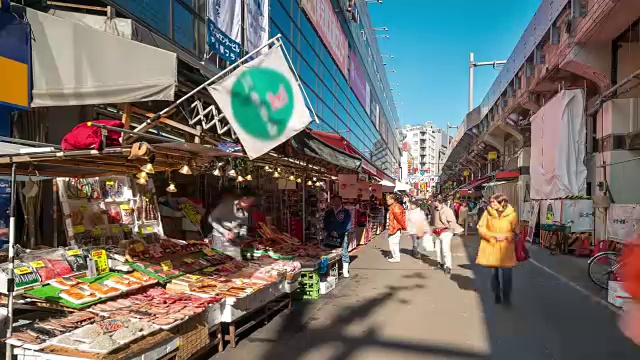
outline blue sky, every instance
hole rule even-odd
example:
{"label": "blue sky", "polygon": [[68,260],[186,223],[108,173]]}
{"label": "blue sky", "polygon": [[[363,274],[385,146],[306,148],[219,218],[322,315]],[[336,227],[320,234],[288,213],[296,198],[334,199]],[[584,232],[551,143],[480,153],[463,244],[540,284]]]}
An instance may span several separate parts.
{"label": "blue sky", "polygon": [[[398,111],[402,125],[432,121],[441,127],[448,122],[458,125],[468,110],[468,64],[469,52],[474,52],[477,61],[507,60],[542,0],[490,0],[486,1],[468,0],[384,0],[382,4],[368,4],[374,27],[388,27],[390,31],[378,33],[388,35],[391,39],[379,38],[378,42],[382,53],[394,55],[392,59],[384,58],[388,69],[395,69],[397,73],[388,73],[390,83],[400,83],[394,87],[394,100],[399,102]],[[492,67],[484,67],[475,69],[475,107],[479,104],[498,74]]]}

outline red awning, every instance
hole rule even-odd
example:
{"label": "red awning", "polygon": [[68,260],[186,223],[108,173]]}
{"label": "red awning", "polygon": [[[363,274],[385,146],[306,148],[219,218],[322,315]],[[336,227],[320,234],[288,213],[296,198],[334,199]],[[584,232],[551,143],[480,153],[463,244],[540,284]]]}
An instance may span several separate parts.
{"label": "red awning", "polygon": [[498,173],[495,176],[496,179],[505,179],[516,178],[520,176],[520,170],[512,170],[510,171],[506,171]]}

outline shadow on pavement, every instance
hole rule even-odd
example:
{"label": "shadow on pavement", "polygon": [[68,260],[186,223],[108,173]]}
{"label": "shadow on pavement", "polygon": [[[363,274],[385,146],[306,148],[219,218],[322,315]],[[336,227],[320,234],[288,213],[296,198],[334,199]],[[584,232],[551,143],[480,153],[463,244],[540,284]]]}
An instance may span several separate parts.
{"label": "shadow on pavement", "polygon": [[[373,310],[396,298],[401,302],[406,301],[398,297],[402,294],[410,293],[412,289],[424,288],[424,284],[417,283],[411,286],[388,286],[384,293],[353,306],[347,306],[340,315],[328,324],[323,326],[310,328],[305,326],[307,321],[305,312],[309,309],[310,303],[301,303],[299,308],[286,314],[286,318],[283,322],[284,326],[279,331],[275,340],[268,340],[273,343],[270,349],[260,358],[264,360],[281,359],[300,359],[326,345],[340,345],[339,351],[326,359],[347,360],[357,352],[365,349],[376,348],[398,350],[409,353],[440,356],[444,358],[459,359],[487,359],[485,354],[460,350],[450,347],[434,344],[417,343],[399,340],[385,339],[378,328],[372,327],[365,330],[359,335],[348,334],[345,330],[347,326],[366,318],[372,314]],[[292,341],[292,332],[299,333],[304,329],[303,337]],[[416,275],[409,273],[408,278]]]}
{"label": "shadow on pavement", "polygon": [[450,279],[454,282],[455,282],[459,289],[467,291],[477,291],[477,288],[475,284],[475,280],[472,278],[468,276],[455,273],[453,273],[450,277]]}

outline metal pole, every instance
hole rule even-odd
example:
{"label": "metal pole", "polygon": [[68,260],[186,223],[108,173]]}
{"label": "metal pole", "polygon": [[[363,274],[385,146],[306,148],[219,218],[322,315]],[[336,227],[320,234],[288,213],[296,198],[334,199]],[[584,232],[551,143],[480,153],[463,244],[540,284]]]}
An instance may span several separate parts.
{"label": "metal pole", "polygon": [[[7,338],[11,337],[13,324],[14,292],[14,272],[15,242],[16,228],[15,230],[16,218],[16,170],[17,164],[12,165],[12,173],[10,214],[9,231],[9,246],[8,257],[9,255],[8,263],[9,267],[7,284],[8,300],[7,308],[8,312],[7,316]],[[12,346],[6,342],[6,360],[12,360]]]}
{"label": "metal pole", "polygon": [[[99,128],[105,130],[109,130],[137,136],[149,139],[150,140],[154,140],[166,142],[186,142],[183,140],[171,139],[169,138],[155,135],[145,134],[136,133],[135,131],[99,124],[91,122],[87,122],[87,126],[91,127],[91,126]],[[106,143],[105,146],[106,149]]]}
{"label": "metal pole", "polygon": [[303,235],[302,240],[303,244],[306,244],[306,221],[307,223],[306,214],[306,176],[305,174],[302,178],[302,199],[303,197],[302,206],[302,225]]}
{"label": "metal pole", "polygon": [[474,54],[472,51],[469,55],[469,97],[468,102],[469,112],[473,110],[474,96],[474,66],[475,68],[474,59]]}
{"label": "metal pole", "polygon": [[139,133],[145,129],[145,127],[152,125],[165,114],[174,109],[183,102],[203,89],[212,84],[243,63],[250,58],[275,41],[280,39],[281,35],[279,34],[274,37],[242,58],[219,73],[215,76],[199,86],[183,97],[163,110],[157,113],[137,127],[134,131]]}

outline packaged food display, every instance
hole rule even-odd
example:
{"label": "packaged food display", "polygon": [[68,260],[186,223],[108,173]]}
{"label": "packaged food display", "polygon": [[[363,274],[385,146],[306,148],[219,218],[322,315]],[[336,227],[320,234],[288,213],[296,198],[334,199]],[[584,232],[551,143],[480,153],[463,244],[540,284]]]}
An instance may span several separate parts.
{"label": "packaged food display", "polygon": [[121,290],[114,287],[111,287],[105,284],[93,283],[88,285],[84,285],[83,288],[87,289],[93,292],[99,296],[99,297],[104,298],[113,297],[121,294],[122,292]]}
{"label": "packaged food display", "polygon": [[81,287],[73,287],[65,290],[61,290],[58,294],[60,297],[75,304],[79,305],[94,301],[99,299],[98,295],[88,290]]}
{"label": "packaged food display", "polygon": [[76,247],[69,247],[65,249],[64,256],[71,269],[74,273],[83,272],[87,270],[87,264],[86,259],[83,255],[80,249]]}
{"label": "packaged food display", "polygon": [[33,251],[21,256],[21,260],[28,262],[30,266],[36,270],[42,282],[46,282],[54,279],[57,277],[61,277],[71,275],[73,272],[71,268],[65,259],[64,252],[62,249],[49,249],[47,250],[43,250]]}
{"label": "packaged food display", "polygon": [[86,285],[86,283],[70,277],[58,277],[48,282],[52,285],[61,289],[68,289],[75,286],[82,285]]}
{"label": "packaged food display", "polygon": [[115,288],[126,291],[134,290],[143,286],[143,282],[136,280],[132,280],[131,278],[125,277],[114,276],[105,282],[104,284],[109,286]]}
{"label": "packaged food display", "polygon": [[[26,286],[38,284],[41,280],[38,274],[29,264],[23,262],[15,261],[14,264],[14,272],[15,286],[17,289],[26,287]],[[6,277],[9,277],[9,264],[5,263],[1,265],[0,270],[4,272]]]}
{"label": "packaged food display", "polygon": [[138,281],[146,285],[152,284],[157,282],[157,280],[147,275],[137,271],[130,274],[125,275],[124,278],[129,279],[134,281]]}

